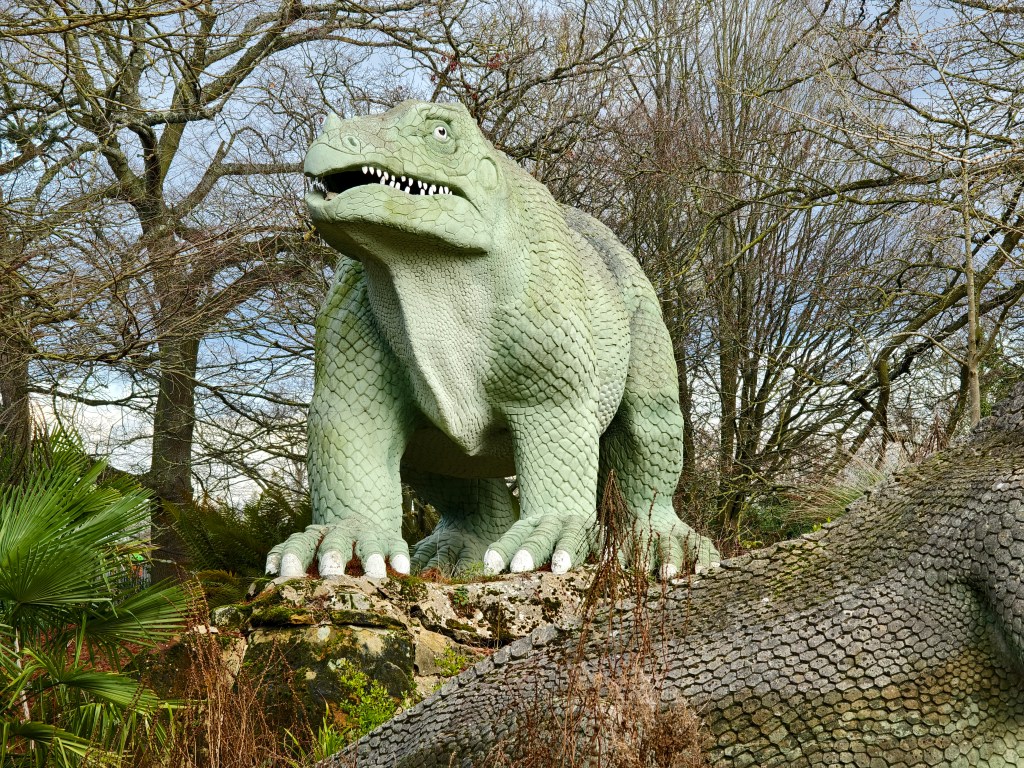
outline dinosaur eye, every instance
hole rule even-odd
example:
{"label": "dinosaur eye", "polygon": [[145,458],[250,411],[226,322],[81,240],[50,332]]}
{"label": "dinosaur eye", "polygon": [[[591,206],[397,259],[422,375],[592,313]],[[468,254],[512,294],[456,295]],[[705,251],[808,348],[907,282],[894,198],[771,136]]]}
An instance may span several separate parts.
{"label": "dinosaur eye", "polygon": [[447,128],[443,125],[439,125],[433,130],[433,135],[438,141],[443,142],[447,142],[449,138],[449,134]]}

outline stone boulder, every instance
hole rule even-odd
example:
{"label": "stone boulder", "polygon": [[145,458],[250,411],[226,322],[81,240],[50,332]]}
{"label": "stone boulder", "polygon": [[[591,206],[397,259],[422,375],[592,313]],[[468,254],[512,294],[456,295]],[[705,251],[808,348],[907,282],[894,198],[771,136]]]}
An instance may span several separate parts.
{"label": "stone boulder", "polygon": [[[377,582],[348,576],[258,583],[250,590],[250,600],[213,610],[210,625],[231,649],[231,672],[244,665],[275,671],[262,677],[269,706],[278,698],[298,698],[314,722],[320,719],[327,705],[335,706],[348,695],[353,669],[380,683],[391,697],[408,703],[429,695],[445,680],[486,655],[548,623],[562,630],[576,629],[592,572],[585,568],[561,575],[539,572],[457,584],[443,584],[406,576]],[[286,670],[283,680],[277,669]]]}

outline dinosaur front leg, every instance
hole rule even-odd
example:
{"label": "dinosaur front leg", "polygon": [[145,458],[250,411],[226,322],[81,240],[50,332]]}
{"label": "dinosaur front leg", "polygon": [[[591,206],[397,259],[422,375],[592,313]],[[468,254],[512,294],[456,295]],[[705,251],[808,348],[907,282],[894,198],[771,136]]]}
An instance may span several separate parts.
{"label": "dinosaur front leg", "polygon": [[545,406],[509,409],[506,416],[513,439],[517,474],[519,483],[521,518],[503,535],[491,544],[483,558],[487,573],[500,573],[508,565],[512,572],[530,571],[550,562],[554,573],[564,573],[591,553],[597,535],[596,500],[598,457],[598,428],[592,411],[576,406]]}
{"label": "dinosaur front leg", "polygon": [[384,578],[386,559],[397,572],[410,572],[409,549],[401,535],[401,482],[398,468],[416,417],[404,376],[396,358],[379,334],[368,305],[361,267],[354,262],[343,262],[336,282],[317,321],[315,382],[308,423],[308,467],[313,509],[313,524],[272,549],[267,559],[267,572],[289,579],[304,575],[316,556],[321,576],[341,575],[354,552],[361,561],[367,577]]}

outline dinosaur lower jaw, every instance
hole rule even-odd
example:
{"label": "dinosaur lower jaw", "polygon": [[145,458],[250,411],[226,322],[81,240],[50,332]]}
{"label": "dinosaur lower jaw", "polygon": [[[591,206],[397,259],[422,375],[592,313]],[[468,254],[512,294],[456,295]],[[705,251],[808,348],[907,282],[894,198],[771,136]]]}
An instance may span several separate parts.
{"label": "dinosaur lower jaw", "polygon": [[454,253],[481,254],[489,251],[493,243],[493,227],[468,200],[454,194],[412,195],[386,185],[370,184],[357,186],[336,194],[328,200],[326,192],[314,190],[307,193],[305,199],[312,221],[326,241],[335,248],[357,258],[361,258],[360,249],[367,255],[376,255],[388,251],[391,246],[408,249],[412,237],[424,247]]}

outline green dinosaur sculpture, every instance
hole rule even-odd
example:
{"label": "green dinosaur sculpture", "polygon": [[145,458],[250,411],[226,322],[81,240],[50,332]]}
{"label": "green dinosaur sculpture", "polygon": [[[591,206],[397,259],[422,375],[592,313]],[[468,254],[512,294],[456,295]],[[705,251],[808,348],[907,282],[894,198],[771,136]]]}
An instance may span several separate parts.
{"label": "green dinosaur sculpture", "polygon": [[[266,569],[287,578],[303,575],[317,554],[321,576],[341,573],[354,550],[368,577],[385,577],[385,558],[398,573],[429,566],[459,567],[482,559],[490,572],[531,570],[549,562],[562,573],[593,551],[600,481],[613,469],[638,526],[648,534],[663,576],[675,575],[686,559],[703,565],[719,558],[712,544],[679,520],[671,504],[681,465],[682,431],[674,354],[656,295],[640,267],[606,227],[581,212],[557,204],[545,187],[491,146],[463,106],[406,102],[383,114],[343,121],[332,114],[306,156],[305,171],[313,186],[305,201],[322,237],[341,253],[335,281],[317,321],[315,383],[308,424],[308,463],[315,523],[272,550]],[[411,558],[400,532],[402,478],[443,514],[439,524]],[[518,475],[520,499],[511,498],[503,477]]]}
{"label": "green dinosaur sculpture", "polygon": [[[616,741],[614,729],[593,732],[586,717],[575,720],[569,676],[601,684],[601,673],[629,666],[632,649],[646,645],[650,650],[642,668],[660,682],[653,694],[670,719],[676,705],[685,704],[702,716],[709,738],[707,757],[715,768],[838,766],[894,768],[999,768],[1024,765],[1024,385],[1018,385],[1014,395],[965,442],[916,465],[854,506],[841,520],[811,535],[725,562],[698,578],[657,590],[649,597],[648,622],[634,620],[645,613],[627,605],[614,622],[599,615],[585,640],[547,626],[495,653],[321,767],[440,768],[495,765],[494,748],[515,758],[530,744],[528,729],[546,727],[552,739],[579,739],[574,765],[616,765],[597,761],[597,749]],[[601,712],[601,705],[590,702],[588,712]]]}

